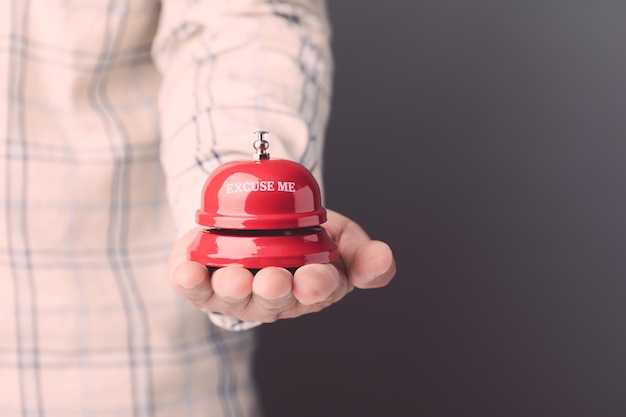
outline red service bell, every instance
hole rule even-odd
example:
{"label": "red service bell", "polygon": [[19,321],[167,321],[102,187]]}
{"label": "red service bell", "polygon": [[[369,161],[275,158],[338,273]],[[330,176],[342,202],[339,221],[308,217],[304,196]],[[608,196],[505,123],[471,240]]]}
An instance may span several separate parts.
{"label": "red service bell", "polygon": [[209,267],[219,267],[232,265],[255,269],[271,266],[293,268],[312,263],[328,263],[338,258],[337,246],[321,226],[327,219],[326,210],[322,207],[320,188],[312,174],[303,166],[293,161],[282,159],[271,160],[268,152],[269,142],[263,137],[267,132],[260,131],[254,145],[256,152],[251,160],[233,161],[221,165],[210,174],[204,185],[201,207],[196,214],[196,222],[205,228],[196,237],[189,248],[189,259]]}

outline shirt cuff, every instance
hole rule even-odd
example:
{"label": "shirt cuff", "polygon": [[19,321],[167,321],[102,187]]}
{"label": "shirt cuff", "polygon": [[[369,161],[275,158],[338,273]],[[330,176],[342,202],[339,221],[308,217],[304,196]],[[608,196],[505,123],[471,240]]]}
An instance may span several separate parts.
{"label": "shirt cuff", "polygon": [[220,313],[212,312],[207,312],[208,315],[212,323],[221,328],[232,331],[241,331],[251,329],[258,326],[262,324],[262,322],[256,321],[244,321],[231,316],[225,315]]}

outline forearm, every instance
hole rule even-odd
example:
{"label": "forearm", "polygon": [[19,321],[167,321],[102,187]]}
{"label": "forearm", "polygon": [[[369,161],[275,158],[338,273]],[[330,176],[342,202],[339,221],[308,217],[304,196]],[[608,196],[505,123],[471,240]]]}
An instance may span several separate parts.
{"label": "forearm", "polygon": [[233,159],[248,158],[252,151],[252,131],[267,130],[271,133],[272,157],[284,157],[301,162],[315,174],[321,184],[321,159],[325,129],[328,119],[332,85],[332,59],[330,45],[330,31],[324,2],[311,0],[291,1],[198,1],[192,6],[173,0],[164,0],[159,30],[153,46],[153,56],[163,78],[159,101],[162,138],[161,160],[168,180],[168,194],[179,233],[183,233],[194,225],[195,212],[199,205],[201,189],[208,173],[220,164]]}

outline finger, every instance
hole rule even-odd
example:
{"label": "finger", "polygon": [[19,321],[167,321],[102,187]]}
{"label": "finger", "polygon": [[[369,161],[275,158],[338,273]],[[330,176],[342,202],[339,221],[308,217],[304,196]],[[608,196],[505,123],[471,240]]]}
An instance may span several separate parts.
{"label": "finger", "polygon": [[292,274],[287,270],[283,268],[273,267],[266,267],[257,272],[252,283],[252,290],[255,296],[267,301],[276,300],[287,297],[291,295],[293,279]]}
{"label": "finger", "polygon": [[209,274],[206,268],[202,265],[198,263],[189,261],[185,261],[176,267],[172,274],[172,279],[179,293],[185,298],[194,304],[201,307],[206,304],[213,294],[209,279]]}
{"label": "finger", "polygon": [[298,302],[292,292],[293,280],[293,275],[287,270],[283,268],[271,267],[267,267],[262,269],[256,273],[252,284],[253,292],[253,300],[251,308],[254,308],[259,316],[263,317],[262,321],[268,322],[272,322],[282,318],[287,318],[299,315]]}
{"label": "finger", "polygon": [[211,282],[213,290],[218,298],[232,306],[247,304],[252,293],[253,274],[248,270],[241,267],[227,266],[216,270],[211,277]]}
{"label": "finger", "polygon": [[348,282],[333,264],[309,264],[301,267],[295,272],[293,283],[293,293],[295,297],[301,304],[309,306],[318,304],[322,306],[329,305],[343,297],[351,288]]}

